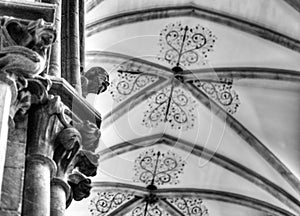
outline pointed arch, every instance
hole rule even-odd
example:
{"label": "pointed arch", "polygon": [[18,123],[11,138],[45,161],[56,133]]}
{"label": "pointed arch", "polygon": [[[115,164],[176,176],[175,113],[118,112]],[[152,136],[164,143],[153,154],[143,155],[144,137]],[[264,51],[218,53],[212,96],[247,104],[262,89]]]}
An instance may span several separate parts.
{"label": "pointed arch", "polygon": [[[165,198],[172,197],[195,197],[207,200],[219,201],[238,205],[251,208],[269,214],[279,216],[296,216],[290,212],[271,204],[267,202],[250,197],[238,194],[225,191],[212,190],[208,189],[182,188],[167,188],[165,189],[158,189],[154,191],[151,191],[151,193],[155,195],[160,199],[159,201],[164,203],[167,205],[172,205],[166,201]],[[139,196],[145,196],[149,195],[150,191],[149,191],[143,187],[128,184],[120,183],[100,182],[96,182],[92,185],[97,188],[108,190],[112,189],[126,192],[130,191]],[[123,207],[122,212],[126,211]],[[132,207],[132,203],[130,206]]]}
{"label": "pointed arch", "polygon": [[282,34],[270,29],[261,26],[224,13],[214,11],[206,8],[193,5],[186,5],[184,6],[180,6],[158,7],[122,13],[103,18],[90,23],[86,25],[87,31],[87,37],[91,36],[103,30],[123,25],[128,24],[150,20],[166,18],[173,17],[184,17],[182,16],[195,17],[200,19],[204,19],[237,29],[273,42],[290,49],[295,51],[300,52],[300,41]]}
{"label": "pointed arch", "polygon": [[168,146],[177,148],[184,151],[192,154],[198,157],[204,158],[217,165],[232,172],[256,185],[270,194],[274,197],[294,210],[300,213],[300,201],[283,189],[258,173],[225,156],[218,153],[212,151],[204,147],[200,143],[195,144],[166,134],[157,134],[148,137],[144,137],[132,140],[115,145],[112,147],[103,150],[99,152],[100,158],[100,162],[103,161],[108,160],[109,158],[139,149],[151,146],[158,144],[163,144]]}

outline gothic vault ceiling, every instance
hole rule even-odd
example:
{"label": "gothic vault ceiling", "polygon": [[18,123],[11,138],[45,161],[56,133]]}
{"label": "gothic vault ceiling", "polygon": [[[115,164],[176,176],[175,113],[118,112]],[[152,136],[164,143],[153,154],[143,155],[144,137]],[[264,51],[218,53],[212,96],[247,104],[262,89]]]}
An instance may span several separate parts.
{"label": "gothic vault ceiling", "polygon": [[86,67],[100,66],[106,69],[110,75],[110,87],[105,93],[98,95],[88,95],[87,100],[103,114],[101,143],[98,151],[100,155],[100,166],[97,176],[92,178],[94,186],[90,198],[80,202],[74,202],[67,211],[67,215],[86,216],[110,216],[114,215],[135,216],[189,216],[300,215],[300,149],[299,145],[300,131],[299,119],[300,115],[299,81],[300,77],[300,22],[299,5],[296,0],[189,0],[138,0],[88,0],[86,20]]}

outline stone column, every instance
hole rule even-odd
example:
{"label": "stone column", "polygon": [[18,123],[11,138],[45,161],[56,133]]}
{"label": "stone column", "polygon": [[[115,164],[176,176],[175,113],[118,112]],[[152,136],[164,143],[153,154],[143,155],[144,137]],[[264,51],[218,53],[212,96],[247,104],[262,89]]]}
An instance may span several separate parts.
{"label": "stone column", "polygon": [[55,27],[57,34],[56,38],[56,42],[52,45],[51,49],[51,53],[49,67],[49,75],[59,77],[61,77],[61,0],[43,0],[42,2],[48,3],[56,5],[55,20]]}
{"label": "stone column", "polygon": [[12,98],[12,90],[16,92],[16,89],[11,89],[15,87],[14,86],[13,81],[8,79],[9,78],[7,78],[2,77],[4,76],[0,77],[0,201],[1,199],[1,193],[4,167],[5,163],[6,151],[7,143],[8,129],[8,125],[10,109]]}
{"label": "stone column", "polygon": [[67,200],[70,196],[70,186],[63,180],[59,178],[53,178],[51,182],[51,216],[64,216],[65,214],[65,212]]}
{"label": "stone column", "polygon": [[23,216],[50,216],[50,183],[51,179],[56,172],[56,164],[52,158],[54,150],[54,143],[56,135],[62,126],[57,116],[62,113],[62,104],[59,97],[54,97],[47,100],[44,103],[31,107],[28,117],[27,150],[25,172],[23,203]]}
{"label": "stone column", "polygon": [[24,190],[23,203],[22,216],[50,216],[50,182],[51,176],[55,169],[55,165],[52,160],[45,156],[40,155],[32,155],[26,158],[26,162],[25,183]]}
{"label": "stone column", "polygon": [[85,71],[85,0],[79,0],[79,25],[80,43],[80,71],[82,75]]}
{"label": "stone column", "polygon": [[79,94],[81,94],[80,58],[80,46],[79,23],[79,0],[62,0],[62,29],[64,29],[61,36],[62,52],[62,77],[66,79],[76,89]]}

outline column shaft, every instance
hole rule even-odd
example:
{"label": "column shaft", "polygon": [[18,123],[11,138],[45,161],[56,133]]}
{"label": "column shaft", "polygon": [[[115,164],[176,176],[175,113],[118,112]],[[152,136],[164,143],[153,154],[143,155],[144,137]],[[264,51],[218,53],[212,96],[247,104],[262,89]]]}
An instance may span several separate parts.
{"label": "column shaft", "polygon": [[62,3],[62,35],[61,41],[62,45],[62,62],[61,60],[62,68],[62,77],[65,78],[81,95],[81,86],[80,63],[80,46],[79,23],[79,0],[63,0]]}
{"label": "column shaft", "polygon": [[85,71],[85,1],[83,0],[79,0],[79,25],[80,43],[80,71],[82,75]]}
{"label": "column shaft", "polygon": [[25,176],[25,183],[23,200],[23,204],[22,215],[25,216],[50,216],[50,183],[52,168],[52,164],[51,160],[45,157],[38,155],[35,156],[30,156],[26,159]]}
{"label": "column shaft", "polygon": [[53,146],[55,137],[59,129],[59,121],[55,114],[60,106],[60,101],[58,97],[50,98],[47,103],[41,104],[31,108],[29,111],[28,118],[27,144],[26,149],[25,177],[24,186],[22,216],[50,216],[50,185],[51,179],[56,172],[56,165],[52,158],[53,154]]}
{"label": "column shaft", "polygon": [[70,192],[70,188],[68,184],[62,180],[57,178],[54,178],[51,183],[51,216],[64,216],[65,214],[66,204],[67,196],[68,198]]}
{"label": "column shaft", "polygon": [[61,77],[61,0],[43,0],[42,2],[53,4],[55,4],[57,8],[56,7],[55,19],[55,23],[54,21],[56,32],[57,32],[56,41],[52,46],[51,49],[51,53],[49,67],[49,75],[55,76],[57,77]]}

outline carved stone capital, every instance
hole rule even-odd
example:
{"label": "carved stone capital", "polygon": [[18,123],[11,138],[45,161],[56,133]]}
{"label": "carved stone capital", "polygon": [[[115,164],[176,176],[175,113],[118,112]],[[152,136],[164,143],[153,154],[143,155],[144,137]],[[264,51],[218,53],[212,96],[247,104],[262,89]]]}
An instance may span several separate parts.
{"label": "carved stone capital", "polygon": [[10,17],[1,17],[0,20],[1,29],[0,30],[0,69],[1,73],[6,72],[15,74],[19,76],[29,77],[33,77],[41,73],[45,69],[47,60],[47,50],[55,40],[56,36],[55,30],[51,24],[47,23],[41,19],[34,21],[27,22],[29,21],[20,20]]}
{"label": "carved stone capital", "polygon": [[[37,92],[30,91],[30,88],[28,78],[33,82],[32,78],[35,78],[46,69],[48,53],[47,55],[47,50],[55,40],[56,34],[52,24],[48,23],[41,19],[32,21],[16,19],[12,17],[4,17],[6,16],[0,18],[0,80],[8,84],[11,88],[12,96],[10,114],[10,122],[13,127],[14,123],[13,120],[16,114],[24,115],[30,107],[35,97],[31,96]],[[37,79],[41,80],[41,76]]]}
{"label": "carved stone capital", "polygon": [[48,98],[48,90],[51,85],[51,81],[44,77],[40,77],[33,79],[26,79],[21,76],[18,77],[14,74],[0,73],[0,80],[4,80],[4,82],[10,85],[12,93],[12,97],[9,116],[11,125],[13,127],[15,119],[16,120],[22,119],[29,109],[32,104],[36,104],[45,102]]}
{"label": "carved stone capital", "polygon": [[99,67],[93,67],[90,69],[82,76],[81,77],[82,93],[83,97],[85,97],[90,93],[99,94],[105,91],[109,85],[109,76],[108,74],[103,68]]}
{"label": "carved stone capital", "polygon": [[47,155],[50,157],[52,157],[54,149],[54,145],[57,134],[65,127],[59,117],[61,115],[63,115],[65,109],[64,105],[61,101],[59,96],[50,96],[44,103],[40,103],[32,105],[29,111],[28,138],[28,144],[27,153],[30,154],[34,153],[38,154]]}

